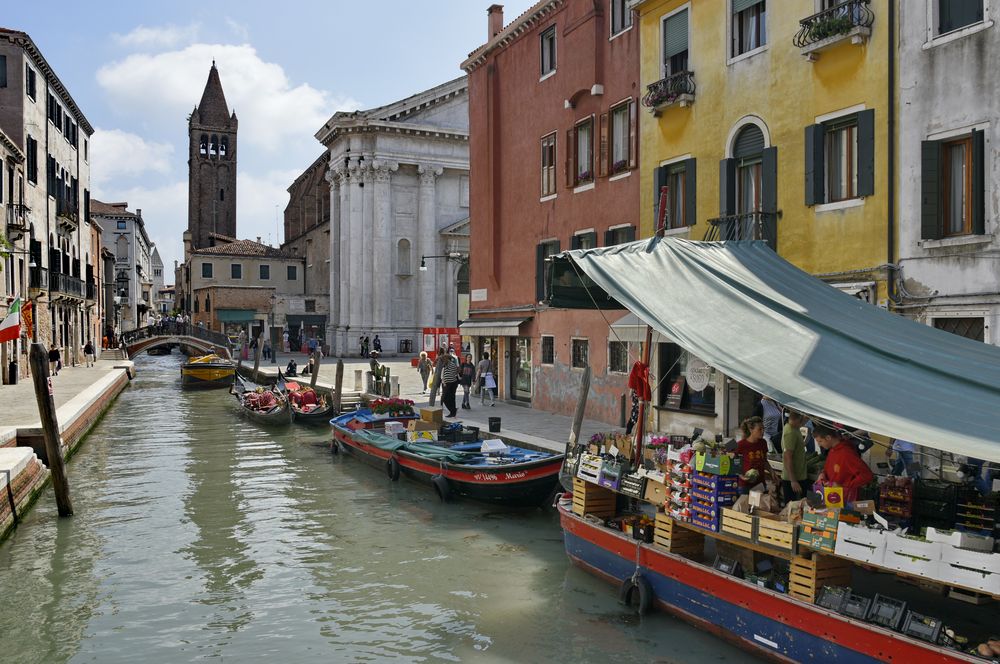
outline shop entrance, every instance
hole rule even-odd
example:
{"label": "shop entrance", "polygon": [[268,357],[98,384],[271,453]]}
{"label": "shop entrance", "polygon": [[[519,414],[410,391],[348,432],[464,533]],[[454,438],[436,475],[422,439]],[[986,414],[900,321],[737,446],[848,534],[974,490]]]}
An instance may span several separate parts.
{"label": "shop entrance", "polygon": [[512,338],[512,346],[510,356],[510,369],[512,396],[515,400],[530,401],[532,396],[532,388],[531,371],[532,367],[531,356],[531,339],[526,337]]}

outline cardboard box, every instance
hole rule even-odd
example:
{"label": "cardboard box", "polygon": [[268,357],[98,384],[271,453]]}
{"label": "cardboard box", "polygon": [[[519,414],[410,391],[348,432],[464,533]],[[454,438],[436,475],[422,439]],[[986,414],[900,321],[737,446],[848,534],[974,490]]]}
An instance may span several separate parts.
{"label": "cardboard box", "polygon": [[841,523],[837,529],[836,543],[834,551],[836,555],[876,565],[883,565],[887,543],[886,538],[886,531]]}
{"label": "cardboard box", "polygon": [[420,419],[426,422],[431,422],[436,423],[439,427],[443,422],[444,419],[443,414],[443,407],[422,407],[420,410]]}
{"label": "cardboard box", "polygon": [[1000,554],[995,554],[991,552],[974,551],[943,544],[941,559],[947,563],[974,570],[1000,575]]}
{"label": "cardboard box", "polygon": [[883,566],[903,572],[935,579],[939,571],[939,564],[942,559],[942,544],[938,542],[929,542],[902,537],[894,533],[886,533],[886,549]]}
{"label": "cardboard box", "polygon": [[810,526],[814,531],[817,530],[829,531],[835,535],[839,521],[839,510],[831,509],[830,508],[818,510],[804,510],[801,523],[806,526]]}
{"label": "cardboard box", "polygon": [[925,536],[928,541],[934,541],[954,547],[984,552],[992,552],[994,545],[994,538],[967,532],[938,529],[931,527],[927,527]]}
{"label": "cardboard box", "polygon": [[409,420],[406,425],[406,430],[409,432],[419,432],[432,431],[437,432],[439,428],[437,424],[422,420]]}
{"label": "cardboard box", "polygon": [[934,578],[942,582],[979,590],[995,596],[1000,596],[1000,573],[990,573],[955,565],[942,560],[937,562]]}
{"label": "cardboard box", "polygon": [[644,500],[655,505],[663,505],[667,498],[667,491],[666,486],[662,483],[647,479],[644,495]]}
{"label": "cardboard box", "polygon": [[406,436],[407,442],[417,442],[421,441],[436,442],[438,433],[437,430],[425,430],[423,431],[407,431]]}
{"label": "cardboard box", "polygon": [[861,501],[855,501],[852,506],[852,511],[864,515],[869,515],[874,514],[876,507],[875,500],[863,500]]}
{"label": "cardboard box", "polygon": [[730,456],[724,453],[716,455],[702,452],[696,454],[695,461],[695,469],[699,472],[716,475],[737,475],[741,474],[742,460],[740,456]]}
{"label": "cardboard box", "polygon": [[818,551],[833,553],[835,549],[836,541],[836,534],[828,531],[821,531],[809,532],[804,528],[799,530],[798,541],[799,546],[806,547]]}

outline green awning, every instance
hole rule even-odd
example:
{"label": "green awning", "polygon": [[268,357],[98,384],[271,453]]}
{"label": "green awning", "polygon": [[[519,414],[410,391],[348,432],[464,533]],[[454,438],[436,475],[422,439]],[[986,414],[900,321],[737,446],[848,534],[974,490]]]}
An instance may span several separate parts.
{"label": "green awning", "polygon": [[219,321],[226,322],[247,322],[255,320],[256,310],[236,309],[216,309],[216,315]]}
{"label": "green awning", "polygon": [[568,286],[565,299],[558,283],[559,264],[570,262],[601,290],[595,296],[624,305],[637,317],[728,376],[797,410],[846,425],[975,458],[1000,461],[1000,348],[954,335],[891,313],[846,294],[786,262],[762,242],[698,242],[669,237],[644,240],[616,246],[564,252],[554,259],[550,289],[552,306],[569,306],[581,300],[578,290]]}
{"label": "green awning", "polygon": [[326,326],[326,315],[286,315],[286,322],[289,327],[296,326],[302,324],[312,326]]}

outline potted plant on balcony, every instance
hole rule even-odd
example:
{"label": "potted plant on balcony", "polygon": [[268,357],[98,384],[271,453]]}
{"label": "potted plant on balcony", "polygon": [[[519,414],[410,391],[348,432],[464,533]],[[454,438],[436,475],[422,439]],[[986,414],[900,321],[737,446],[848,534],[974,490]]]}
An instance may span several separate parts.
{"label": "potted plant on balcony", "polygon": [[614,175],[628,170],[629,163],[627,159],[622,159],[613,162],[611,169],[611,174]]}
{"label": "potted plant on balcony", "polygon": [[812,42],[820,41],[835,36],[846,34],[855,26],[849,17],[844,15],[834,15],[821,18],[812,25],[809,30],[809,37]]}

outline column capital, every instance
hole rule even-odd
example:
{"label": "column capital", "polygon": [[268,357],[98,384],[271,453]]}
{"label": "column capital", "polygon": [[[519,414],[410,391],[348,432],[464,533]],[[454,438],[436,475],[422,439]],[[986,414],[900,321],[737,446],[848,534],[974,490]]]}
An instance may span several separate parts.
{"label": "column capital", "polygon": [[336,166],[328,167],[324,176],[325,179],[329,184],[334,185],[346,180],[348,176],[347,169],[344,165],[340,164]]}
{"label": "column capital", "polygon": [[443,173],[443,168],[438,166],[426,164],[421,164],[416,167],[422,184],[433,184],[437,177],[441,176]]}
{"label": "column capital", "polygon": [[395,161],[380,159],[375,159],[371,164],[371,168],[375,181],[381,183],[388,183],[391,177],[391,173],[398,170],[399,164]]}

